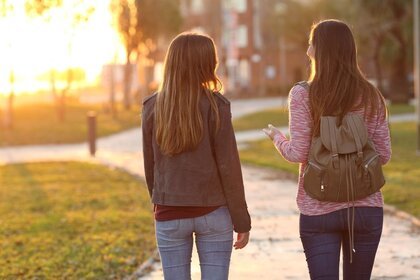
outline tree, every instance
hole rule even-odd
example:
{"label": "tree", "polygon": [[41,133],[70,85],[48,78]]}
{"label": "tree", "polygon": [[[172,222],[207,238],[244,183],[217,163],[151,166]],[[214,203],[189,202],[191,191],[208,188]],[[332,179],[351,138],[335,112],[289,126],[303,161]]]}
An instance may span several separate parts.
{"label": "tree", "polygon": [[[57,20],[63,20],[63,14],[66,22],[67,28],[66,32],[68,37],[67,46],[66,45],[69,58],[72,56],[73,50],[73,42],[76,29],[82,24],[88,21],[90,16],[94,11],[94,7],[89,5],[85,5],[82,0],[26,0],[26,11],[28,15],[42,17],[47,23],[53,23]],[[68,65],[66,72],[66,81],[65,86],[60,89],[57,89],[57,71],[53,67],[50,71],[50,76],[51,92],[54,98],[57,110],[57,116],[60,121],[65,121],[66,111],[66,97],[74,81],[74,71],[71,65]],[[60,9],[66,9],[65,13],[60,13],[59,14]]]}
{"label": "tree", "polygon": [[[15,94],[14,90],[15,80],[15,75],[12,62],[9,70],[9,77],[8,77],[10,88],[4,112],[4,116],[3,123],[6,129],[13,129],[13,107]],[[13,17],[13,13],[15,8],[12,2],[8,2],[7,0],[1,0],[0,7],[0,15],[3,20],[8,18]],[[11,49],[12,47],[12,43],[11,38],[3,38],[6,42],[8,48]]]}
{"label": "tree", "polygon": [[389,6],[392,12],[392,16],[394,23],[390,29],[390,35],[394,38],[397,49],[392,65],[392,70],[390,82],[390,91],[392,94],[388,95],[392,103],[408,103],[410,98],[409,94],[407,61],[408,45],[412,46],[412,44],[407,44],[407,40],[404,31],[404,21],[408,16],[410,7],[406,5],[408,1],[396,0],[391,0]]}
{"label": "tree", "polygon": [[[364,1],[340,0],[336,1],[318,0],[307,2],[288,0],[266,0],[271,2],[273,8],[265,19],[266,29],[272,33],[266,36],[281,36],[303,50],[307,47],[308,32],[312,23],[322,19],[333,18],[344,20],[352,27],[357,42],[359,59],[365,65],[373,64],[373,76],[377,83],[378,88],[393,102],[408,102],[409,96],[407,79],[409,68],[407,63],[412,55],[412,45],[407,43],[411,38],[411,1],[401,0],[374,0]],[[276,5],[281,9],[276,9]]]}
{"label": "tree", "polygon": [[111,8],[114,12],[116,19],[118,30],[123,41],[126,53],[126,62],[124,72],[124,105],[127,110],[131,105],[131,100],[130,96],[131,92],[132,68],[133,62],[137,63],[141,54],[146,55],[152,51],[160,38],[176,34],[178,31],[182,21],[179,9],[179,1],[175,0],[113,0],[111,4]]}
{"label": "tree", "polygon": [[[393,102],[400,102],[407,103],[409,100],[409,87],[407,78],[409,68],[407,64],[412,53],[412,44],[407,44],[411,39],[411,21],[412,19],[410,11],[411,5],[410,1],[398,0],[389,0],[385,3],[381,0],[376,0],[364,1],[360,0],[354,5],[357,5],[359,18],[364,19],[357,22],[356,31],[360,38],[364,38],[364,41],[370,41],[369,47],[371,47],[371,57],[373,61],[378,88]],[[383,82],[384,70],[388,70],[389,74],[389,85],[385,86]]]}

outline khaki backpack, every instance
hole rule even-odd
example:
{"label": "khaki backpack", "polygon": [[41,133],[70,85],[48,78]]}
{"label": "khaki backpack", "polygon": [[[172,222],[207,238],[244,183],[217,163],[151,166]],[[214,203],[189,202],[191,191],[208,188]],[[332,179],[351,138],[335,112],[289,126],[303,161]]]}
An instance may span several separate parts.
{"label": "khaki backpack", "polygon": [[348,202],[358,200],[366,197],[378,191],[385,183],[379,156],[375,149],[373,142],[368,138],[368,134],[362,116],[355,114],[347,114],[343,119],[341,124],[338,126],[338,118],[333,116],[325,116],[321,117],[320,130],[320,137],[313,137],[309,153],[308,163],[304,171],[304,188],[307,194],[313,198],[321,201],[342,202]]}

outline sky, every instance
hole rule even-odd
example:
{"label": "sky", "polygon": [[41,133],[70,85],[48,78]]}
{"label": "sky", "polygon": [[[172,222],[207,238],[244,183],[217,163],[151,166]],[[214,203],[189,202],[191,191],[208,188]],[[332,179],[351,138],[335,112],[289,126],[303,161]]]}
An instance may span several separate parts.
{"label": "sky", "polygon": [[[86,73],[87,83],[94,83],[98,78],[103,64],[109,63],[115,60],[120,61],[123,57],[123,49],[118,34],[112,24],[112,15],[109,9],[110,0],[93,0],[86,3],[92,5],[95,9],[88,22],[82,23],[72,29],[69,24],[71,20],[71,0],[64,1],[64,8],[54,10],[49,22],[42,18],[30,18],[25,14],[24,5],[24,0],[13,0],[15,7],[14,13],[0,19],[0,32],[1,36],[0,45],[0,94],[8,94],[10,90],[9,76],[12,69],[15,75],[15,93],[19,93],[49,88],[49,83],[47,79],[43,81],[37,80],[40,76],[48,77],[47,73],[53,68],[59,71],[63,71],[69,67],[83,68]],[[69,42],[73,35],[72,52],[69,52]]]}

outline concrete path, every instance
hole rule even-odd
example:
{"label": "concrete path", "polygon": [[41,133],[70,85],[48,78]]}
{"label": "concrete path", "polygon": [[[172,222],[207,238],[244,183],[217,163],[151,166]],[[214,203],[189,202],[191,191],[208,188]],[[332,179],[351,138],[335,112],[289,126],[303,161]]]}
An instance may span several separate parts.
{"label": "concrete path", "polygon": [[[253,228],[251,232],[251,242],[245,249],[233,252],[230,279],[236,280],[257,279],[263,277],[268,280],[273,279],[308,279],[305,259],[298,236],[298,212],[295,201],[296,182],[282,179],[277,172],[271,170],[244,166],[243,170],[247,199],[253,220]],[[87,144],[34,146],[26,147],[14,147],[0,149],[0,164],[34,161],[90,160],[121,168],[138,175],[143,176],[143,172],[141,148],[141,129],[133,129],[128,131],[99,139],[97,156],[94,160],[87,156]],[[410,221],[387,213],[385,217],[383,237],[378,252],[372,279],[420,279],[420,241],[419,228],[413,227]],[[238,117],[251,112],[284,105],[286,100],[275,99],[265,100],[236,100],[232,104],[233,117]],[[238,143],[265,137],[261,130],[237,134]],[[146,280],[163,279],[160,264],[156,263],[152,272],[147,276],[140,278]],[[194,254],[192,269],[193,279],[199,279],[199,267],[196,254]]]}
{"label": "concrete path", "polygon": [[392,115],[389,117],[389,121],[392,123],[398,123],[403,122],[416,121],[416,115],[413,113],[409,113],[405,114]]}
{"label": "concrete path", "polygon": [[[48,145],[12,147],[0,148],[0,164],[37,161],[72,160],[89,160],[87,144],[63,144],[61,145]],[[127,156],[132,156],[133,152],[138,157],[141,153],[141,128],[136,128],[116,134],[98,139],[97,144],[97,152],[96,157],[106,162],[113,161],[117,158],[119,162]],[[287,99],[283,98],[262,98],[258,99],[233,100],[231,105],[233,118],[237,118],[247,114],[271,108],[277,108],[283,106],[287,106]],[[245,132],[238,135],[238,141],[259,139],[266,136],[260,131],[255,131],[251,133]],[[140,167],[137,164],[136,169]],[[113,155],[119,155],[116,157]]]}
{"label": "concrete path", "polygon": [[[246,188],[247,201],[252,218],[251,242],[243,250],[233,251],[230,272],[230,279],[237,280],[254,280],[262,277],[266,280],[297,279],[309,279],[304,255],[298,233],[299,215],[295,201],[296,189],[296,182],[282,179],[275,171],[247,166],[243,166],[244,181]],[[379,247],[373,272],[372,279],[404,279],[409,280],[420,279],[420,242],[419,227],[416,232],[410,221],[386,214],[382,239]],[[163,279],[160,263],[155,263],[153,272],[137,279],[148,280],[158,280]],[[192,263],[192,279],[200,279],[198,259],[195,251]]]}

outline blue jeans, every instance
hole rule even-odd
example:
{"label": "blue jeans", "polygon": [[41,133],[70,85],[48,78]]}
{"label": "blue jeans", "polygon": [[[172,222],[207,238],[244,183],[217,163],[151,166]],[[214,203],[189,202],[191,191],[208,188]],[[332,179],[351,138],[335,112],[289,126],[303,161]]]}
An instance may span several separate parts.
{"label": "blue jeans", "polygon": [[304,249],[311,279],[334,280],[339,279],[339,268],[340,248],[343,247],[343,280],[355,280],[370,279],[372,268],[382,232],[383,220],[383,209],[376,207],[355,207],[354,220],[354,246],[355,252],[352,257],[352,263],[350,263],[349,224],[351,225],[352,208],[349,209],[350,213],[350,222],[348,219],[348,210],[344,209],[323,215],[313,216],[300,215],[300,236]]}
{"label": "blue jeans", "polygon": [[227,207],[221,207],[206,215],[194,218],[180,219],[165,221],[156,221],[156,236],[165,280],[178,280],[191,279],[191,273],[190,269],[193,241],[193,233],[195,233],[196,244],[201,268],[201,279],[215,279],[219,280],[228,279],[229,267],[233,243],[233,227],[230,215]]}

